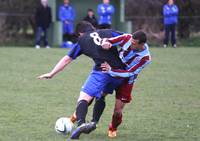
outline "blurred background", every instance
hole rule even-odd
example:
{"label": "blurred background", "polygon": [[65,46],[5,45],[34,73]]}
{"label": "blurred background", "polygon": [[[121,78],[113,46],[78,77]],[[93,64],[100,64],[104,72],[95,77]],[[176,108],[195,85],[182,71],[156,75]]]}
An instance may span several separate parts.
{"label": "blurred background", "polygon": [[[0,46],[10,45],[29,46],[34,46],[34,38],[36,26],[35,21],[34,15],[36,11],[37,6],[40,4],[40,0],[30,0],[26,1],[18,0],[0,0]],[[125,20],[129,22],[128,27],[130,32],[134,31],[138,29],[142,29],[146,31],[150,39],[150,44],[158,46],[162,45],[162,41],[164,37],[164,32],[162,12],[163,5],[167,3],[167,0],[127,0],[124,1],[125,5]],[[200,38],[200,0],[176,0],[175,2],[179,9],[179,21],[177,27],[177,32],[178,40],[179,44],[187,44],[184,46],[196,46],[200,45],[199,36]],[[76,23],[84,17],[88,8],[92,8],[96,15],[97,11],[97,4],[102,1],[98,1],[91,3],[87,0],[83,2],[74,0],[70,0],[76,10]],[[116,10],[115,17],[113,21],[113,28],[119,30],[120,30],[117,25],[119,19],[115,19],[122,15],[118,12],[124,12],[117,8],[122,6],[119,0],[113,1],[110,2],[115,6]],[[49,3],[53,3],[57,4],[50,8],[52,8],[53,21],[58,20],[57,13],[58,6],[64,1],[60,0],[50,0]]]}

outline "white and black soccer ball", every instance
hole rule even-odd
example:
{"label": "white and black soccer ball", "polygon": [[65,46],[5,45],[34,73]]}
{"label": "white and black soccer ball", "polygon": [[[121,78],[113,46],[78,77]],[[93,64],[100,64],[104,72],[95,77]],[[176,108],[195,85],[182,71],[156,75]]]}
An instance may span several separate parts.
{"label": "white and black soccer ball", "polygon": [[69,118],[65,117],[63,117],[59,118],[56,122],[55,127],[55,131],[60,134],[66,135],[70,133],[71,132],[73,128],[73,124]]}

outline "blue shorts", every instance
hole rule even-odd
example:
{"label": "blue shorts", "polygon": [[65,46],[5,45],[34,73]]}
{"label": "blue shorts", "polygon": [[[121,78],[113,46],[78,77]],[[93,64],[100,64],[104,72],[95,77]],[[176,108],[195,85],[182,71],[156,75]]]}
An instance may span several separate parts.
{"label": "blue shorts", "polygon": [[[110,93],[114,89],[120,85],[121,85],[124,79],[120,78],[116,78],[112,77],[108,74],[106,73],[102,73],[101,71],[97,71],[93,70],[90,74],[85,83],[82,87],[82,91],[89,95],[89,96],[93,97],[100,98],[102,93],[102,92],[106,91],[104,92]],[[108,87],[109,86],[111,87]]]}
{"label": "blue shorts", "polygon": [[105,94],[112,94],[114,90],[116,90],[122,83],[119,84],[119,83],[115,81],[116,82],[109,83],[105,86],[102,92]]}

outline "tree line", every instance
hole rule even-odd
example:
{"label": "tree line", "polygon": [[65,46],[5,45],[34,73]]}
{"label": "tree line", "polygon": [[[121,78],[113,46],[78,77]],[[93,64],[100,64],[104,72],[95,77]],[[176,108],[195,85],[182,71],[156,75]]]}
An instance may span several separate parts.
{"label": "tree line", "polygon": [[[30,31],[30,27],[33,32],[35,27],[34,14],[35,10],[40,1],[41,0],[30,0],[26,1],[20,0],[0,0],[0,42],[4,41],[16,40],[20,37],[27,38],[34,35]],[[162,37],[158,34],[161,34],[163,30],[162,17],[162,9],[163,5],[168,1],[166,0],[126,0],[126,19],[132,21],[133,26],[133,30],[140,29],[144,29],[151,35],[155,37]],[[200,0],[176,0],[176,4],[178,5],[179,9],[179,15],[178,34],[179,38],[189,38],[191,34],[195,33],[200,31]],[[19,35],[21,36],[16,36]]]}

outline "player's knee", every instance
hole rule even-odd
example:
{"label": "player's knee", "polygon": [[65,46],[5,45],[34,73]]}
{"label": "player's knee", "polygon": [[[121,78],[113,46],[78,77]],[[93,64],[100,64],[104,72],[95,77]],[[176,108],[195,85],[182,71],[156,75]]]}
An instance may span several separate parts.
{"label": "player's knee", "polygon": [[90,102],[93,98],[94,97],[92,97],[86,93],[82,91],[81,90],[80,95],[78,101],[78,102],[82,100],[84,100],[88,102],[89,104]]}

